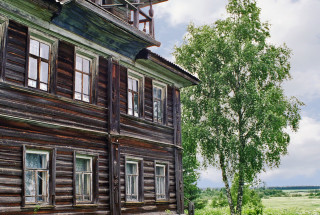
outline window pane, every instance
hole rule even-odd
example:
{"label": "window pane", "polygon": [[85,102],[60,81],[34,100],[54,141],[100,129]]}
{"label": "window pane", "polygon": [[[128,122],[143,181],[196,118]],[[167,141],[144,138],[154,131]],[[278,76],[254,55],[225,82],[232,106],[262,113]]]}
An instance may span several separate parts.
{"label": "window pane", "polygon": [[132,103],[132,92],[128,92],[128,114],[131,115],[132,115],[132,108],[133,110]]}
{"label": "window pane", "polygon": [[90,200],[90,196],[91,184],[91,175],[89,174],[85,174],[84,177],[84,190],[83,194],[89,198],[87,199],[85,200]]}
{"label": "window pane", "polygon": [[75,99],[77,100],[81,100],[81,93],[75,93]]}
{"label": "window pane", "polygon": [[137,178],[136,177],[132,177],[131,184],[132,182],[131,187],[131,194],[135,194],[133,195],[137,194],[136,188],[137,188],[136,184],[137,186],[136,182],[137,184]]}
{"label": "window pane", "polygon": [[[35,191],[36,193],[35,186],[36,188],[35,183],[35,176],[34,171],[27,171],[26,174],[25,188],[26,194],[28,196],[35,196]],[[35,202],[35,198],[33,197],[27,197],[26,199],[27,202]]]}
{"label": "window pane", "polygon": [[[81,92],[82,84],[82,74],[78,72],[76,72],[75,79],[75,91],[81,93],[82,91]],[[80,98],[81,100],[81,95]]]}
{"label": "window pane", "polygon": [[44,62],[41,62],[41,66],[40,77],[40,82],[47,83],[48,83],[48,71],[49,73],[48,63]]}
{"label": "window pane", "polygon": [[49,58],[49,46],[45,44],[41,43],[40,46],[40,57],[48,60]]}
{"label": "window pane", "polygon": [[90,163],[90,159],[76,158],[76,171],[79,172],[90,172],[91,170]]}
{"label": "window pane", "polygon": [[78,173],[76,173],[76,195],[80,195],[81,194],[80,191],[81,189],[80,188],[81,184],[80,179],[80,174]]}
{"label": "window pane", "polygon": [[44,91],[48,91],[48,87],[47,84],[40,83],[40,89]]}
{"label": "window pane", "polygon": [[28,77],[32,79],[37,80],[38,72],[38,66],[37,59],[30,57],[29,58],[29,70]]}
{"label": "window pane", "polygon": [[166,169],[162,166],[156,166],[156,175],[159,176],[164,176],[165,175],[165,171],[163,170]]}
{"label": "window pane", "polygon": [[157,93],[157,98],[162,99],[161,96],[162,98],[162,90],[158,88]]}
{"label": "window pane", "polygon": [[28,81],[28,86],[35,88],[36,88],[37,84],[37,82],[30,79]]}
{"label": "window pane", "polygon": [[83,95],[83,101],[88,102],[90,101],[90,97],[86,95]]}
{"label": "window pane", "polygon": [[27,153],[26,156],[26,167],[29,168],[33,169],[40,168],[45,169],[47,168],[46,163],[46,154],[41,154]]}
{"label": "window pane", "polygon": [[76,56],[76,69],[80,71],[82,71],[82,58],[78,56]]}
{"label": "window pane", "polygon": [[39,42],[35,40],[30,39],[30,50],[29,52],[34,55],[39,56]]}
{"label": "window pane", "polygon": [[133,91],[138,92],[138,81],[133,79],[132,86],[133,84]]}
{"label": "window pane", "polygon": [[126,170],[127,174],[137,174],[137,164],[131,163],[127,163],[127,167]]}
{"label": "window pane", "polygon": [[132,90],[132,79],[130,78],[128,78],[128,89],[131,90]]}
{"label": "window pane", "polygon": [[46,189],[47,176],[46,172],[38,172],[37,187],[38,185],[37,189],[37,193],[38,197],[37,196],[37,201],[45,201],[46,199],[45,194],[46,196],[46,191],[47,187]]}
{"label": "window pane", "polygon": [[89,76],[87,75],[83,75],[83,94],[88,95],[90,95],[90,87]]}
{"label": "window pane", "polygon": [[158,116],[157,114],[158,118],[158,121],[161,122],[162,120],[162,102],[161,101],[157,101],[158,111]]}
{"label": "window pane", "polygon": [[138,111],[138,94],[134,94],[134,116],[138,117],[139,116]]}
{"label": "window pane", "polygon": [[157,101],[154,101],[153,109],[154,111],[154,119],[157,120],[158,116],[158,105]]}
{"label": "window pane", "polygon": [[83,59],[83,72],[87,73],[88,75],[90,72],[90,61],[86,59]]}
{"label": "window pane", "polygon": [[156,97],[157,93],[157,88],[155,86],[153,89],[153,97]]}

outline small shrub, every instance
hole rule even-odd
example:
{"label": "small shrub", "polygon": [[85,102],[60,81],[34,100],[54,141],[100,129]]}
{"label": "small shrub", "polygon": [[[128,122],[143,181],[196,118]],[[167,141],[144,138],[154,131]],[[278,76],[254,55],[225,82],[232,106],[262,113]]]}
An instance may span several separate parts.
{"label": "small shrub", "polygon": [[196,199],[194,202],[195,209],[201,210],[202,209],[208,204],[208,200],[206,199]]}
{"label": "small shrub", "polygon": [[220,192],[218,196],[213,197],[211,204],[212,207],[215,208],[223,207],[228,206],[228,201],[226,195],[222,192]]}

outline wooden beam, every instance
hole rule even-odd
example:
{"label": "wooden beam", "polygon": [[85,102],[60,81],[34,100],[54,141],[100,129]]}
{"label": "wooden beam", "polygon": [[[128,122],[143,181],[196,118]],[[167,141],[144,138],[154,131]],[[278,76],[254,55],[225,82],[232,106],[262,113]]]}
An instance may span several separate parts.
{"label": "wooden beam", "polygon": [[8,30],[9,20],[5,20],[2,24],[1,22],[0,31],[0,39],[1,43],[0,44],[1,51],[0,52],[0,81],[4,80],[5,67],[6,61],[7,44],[8,36]]}

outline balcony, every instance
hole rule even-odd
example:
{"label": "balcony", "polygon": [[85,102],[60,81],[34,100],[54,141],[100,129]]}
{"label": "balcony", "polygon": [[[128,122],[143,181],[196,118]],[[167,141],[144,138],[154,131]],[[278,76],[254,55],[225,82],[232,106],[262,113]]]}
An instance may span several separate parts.
{"label": "balcony", "polygon": [[[155,39],[154,22],[154,15],[153,4],[163,2],[168,0],[90,0],[99,5],[103,8],[107,10],[123,20],[141,31],[145,32],[145,33]],[[148,8],[146,8],[149,7],[149,11]]]}

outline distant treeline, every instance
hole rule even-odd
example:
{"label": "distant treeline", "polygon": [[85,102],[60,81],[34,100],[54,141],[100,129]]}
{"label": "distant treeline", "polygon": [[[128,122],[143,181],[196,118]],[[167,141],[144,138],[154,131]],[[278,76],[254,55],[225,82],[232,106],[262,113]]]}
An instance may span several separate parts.
{"label": "distant treeline", "polygon": [[285,190],[304,190],[308,189],[306,190],[316,189],[320,189],[320,186],[284,186],[280,187],[267,187],[267,189]]}

